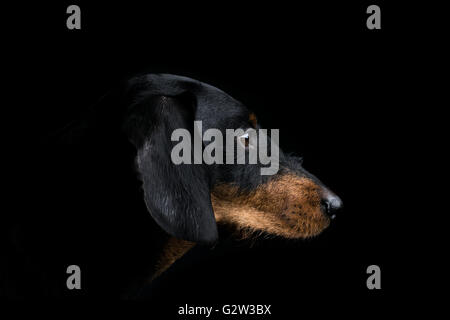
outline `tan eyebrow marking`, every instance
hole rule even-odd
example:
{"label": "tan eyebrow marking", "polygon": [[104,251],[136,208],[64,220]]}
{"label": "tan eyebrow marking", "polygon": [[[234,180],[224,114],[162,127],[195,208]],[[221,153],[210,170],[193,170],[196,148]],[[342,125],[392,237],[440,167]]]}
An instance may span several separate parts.
{"label": "tan eyebrow marking", "polygon": [[257,124],[257,120],[256,116],[253,112],[249,114],[249,120],[253,127],[256,128]]}

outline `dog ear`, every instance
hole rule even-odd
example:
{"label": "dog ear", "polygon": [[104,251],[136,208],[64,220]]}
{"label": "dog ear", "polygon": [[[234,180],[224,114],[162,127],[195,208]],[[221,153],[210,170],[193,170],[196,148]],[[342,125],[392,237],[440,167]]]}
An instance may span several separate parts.
{"label": "dog ear", "polygon": [[210,197],[210,183],[206,168],[203,164],[174,164],[171,159],[171,151],[176,142],[171,141],[172,132],[176,129],[187,129],[193,138],[194,128],[195,98],[187,93],[176,96],[152,95],[143,98],[132,106],[124,127],[128,136],[137,149],[136,166],[143,186],[145,203],[151,215],[164,230],[175,237],[191,241],[209,243],[218,239],[218,233]]}

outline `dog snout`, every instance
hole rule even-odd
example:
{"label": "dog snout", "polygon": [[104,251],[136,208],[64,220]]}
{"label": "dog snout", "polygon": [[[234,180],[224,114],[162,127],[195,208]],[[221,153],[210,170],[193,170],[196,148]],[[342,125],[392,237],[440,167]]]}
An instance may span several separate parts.
{"label": "dog snout", "polygon": [[325,214],[331,218],[331,219],[335,219],[338,212],[342,210],[343,204],[342,200],[335,194],[332,192],[328,190],[327,190],[323,193],[322,200],[322,204]]}

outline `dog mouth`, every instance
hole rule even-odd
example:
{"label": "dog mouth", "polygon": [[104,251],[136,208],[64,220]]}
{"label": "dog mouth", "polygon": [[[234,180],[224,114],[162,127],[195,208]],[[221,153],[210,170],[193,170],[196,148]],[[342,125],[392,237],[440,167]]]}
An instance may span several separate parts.
{"label": "dog mouth", "polygon": [[316,209],[311,209],[307,211],[292,211],[284,212],[279,216],[281,224],[281,229],[285,230],[280,232],[283,233],[285,237],[293,239],[304,239],[317,236],[330,226],[332,220],[322,209],[317,206]]}
{"label": "dog mouth", "polygon": [[333,193],[327,189],[314,183],[311,179],[303,178],[293,175],[282,175],[253,191],[245,193],[239,192],[237,186],[224,184],[216,186],[211,194],[216,221],[220,223],[227,223],[235,226],[239,229],[251,232],[263,232],[288,238],[295,239],[314,237],[326,229],[336,217],[337,210],[342,206],[341,200]]}

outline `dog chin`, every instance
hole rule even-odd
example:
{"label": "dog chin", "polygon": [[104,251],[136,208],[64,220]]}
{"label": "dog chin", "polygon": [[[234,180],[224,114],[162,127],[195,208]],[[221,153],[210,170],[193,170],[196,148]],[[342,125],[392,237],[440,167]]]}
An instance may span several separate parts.
{"label": "dog chin", "polygon": [[324,215],[318,219],[299,232],[298,237],[299,238],[305,239],[309,238],[313,238],[319,235],[330,226],[330,218],[329,218],[325,215]]}

